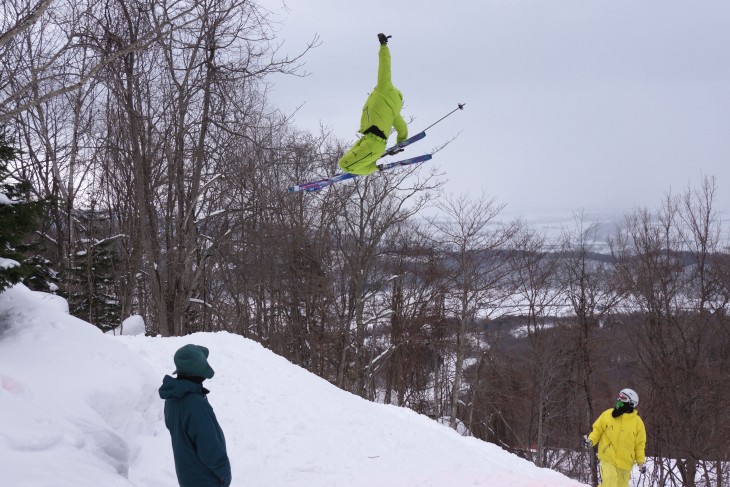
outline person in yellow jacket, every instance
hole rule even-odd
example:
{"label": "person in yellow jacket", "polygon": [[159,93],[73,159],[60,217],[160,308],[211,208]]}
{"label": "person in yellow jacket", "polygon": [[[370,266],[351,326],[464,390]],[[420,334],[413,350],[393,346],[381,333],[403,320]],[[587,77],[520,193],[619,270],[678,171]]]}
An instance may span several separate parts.
{"label": "person in yellow jacket", "polygon": [[407,126],[400,113],[403,105],[403,95],[393,84],[391,78],[391,58],[388,43],[389,36],[379,33],[378,38],[380,43],[378,73],[377,84],[367,99],[362,111],[359,133],[364,134],[358,141],[339,161],[339,166],[346,172],[358,175],[367,175],[378,170],[376,162],[383,154],[386,148],[387,139],[393,127],[397,130],[397,143],[404,141],[408,136]]}
{"label": "person in yellow jacket", "polygon": [[645,473],[645,458],[646,432],[644,424],[636,409],[639,403],[639,395],[633,390],[628,388],[620,390],[615,407],[602,413],[594,423],[590,434],[585,440],[587,447],[597,446],[602,482],[599,486],[606,487],[628,487],[632,468],[635,462],[639,467],[641,473]]}

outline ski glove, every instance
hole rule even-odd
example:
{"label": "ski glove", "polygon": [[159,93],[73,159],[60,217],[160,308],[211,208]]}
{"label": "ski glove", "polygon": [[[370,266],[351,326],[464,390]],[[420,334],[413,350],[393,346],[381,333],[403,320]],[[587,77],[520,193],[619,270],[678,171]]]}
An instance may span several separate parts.
{"label": "ski glove", "polygon": [[593,446],[592,441],[586,436],[584,436],[584,438],[583,442],[586,448],[592,448]]}
{"label": "ski glove", "polygon": [[641,474],[645,474],[646,472],[646,468],[645,464],[640,464],[639,466],[639,470]]}
{"label": "ski glove", "polygon": [[385,34],[381,33],[379,33],[378,36],[379,41],[381,45],[387,45],[388,41],[388,39],[392,37],[393,36],[386,36]]}

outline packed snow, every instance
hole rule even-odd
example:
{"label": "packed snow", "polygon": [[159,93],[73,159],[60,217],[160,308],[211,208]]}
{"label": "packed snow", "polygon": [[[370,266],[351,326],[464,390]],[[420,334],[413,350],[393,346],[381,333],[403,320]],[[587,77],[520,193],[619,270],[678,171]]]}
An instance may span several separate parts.
{"label": "packed snow", "polygon": [[7,269],[20,266],[19,262],[18,262],[14,260],[1,257],[0,258],[0,269]]}
{"label": "packed snow", "polygon": [[521,486],[577,486],[582,485],[554,471],[542,469],[493,445],[460,434],[408,409],[372,403],[348,393],[263,348],[260,344],[229,333],[202,333],[176,338],[146,337],[139,333],[141,317],[131,317],[121,335],[103,334],[95,327],[69,315],[66,300],[17,285],[0,295],[0,484],[11,486],[62,486],[159,487],[177,485],[169,435],[163,423],[163,402],[156,393],[163,376],[174,371],[173,354],[181,346],[192,342],[210,348],[209,361],[216,373],[205,385],[212,391],[208,397],[226,436],[235,486],[280,487],[331,487],[388,486],[398,487]]}
{"label": "packed snow", "polygon": [[18,202],[9,198],[6,194],[2,193],[0,193],[0,204],[10,205],[13,204],[17,204]]}

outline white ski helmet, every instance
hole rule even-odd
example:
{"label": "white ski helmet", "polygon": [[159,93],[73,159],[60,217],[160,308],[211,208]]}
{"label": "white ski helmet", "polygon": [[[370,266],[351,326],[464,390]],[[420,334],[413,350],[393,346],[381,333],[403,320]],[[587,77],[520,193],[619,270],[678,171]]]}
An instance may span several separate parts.
{"label": "white ski helmet", "polygon": [[635,408],[639,405],[639,396],[637,392],[632,389],[628,388],[623,388],[620,392],[618,396],[618,400]]}

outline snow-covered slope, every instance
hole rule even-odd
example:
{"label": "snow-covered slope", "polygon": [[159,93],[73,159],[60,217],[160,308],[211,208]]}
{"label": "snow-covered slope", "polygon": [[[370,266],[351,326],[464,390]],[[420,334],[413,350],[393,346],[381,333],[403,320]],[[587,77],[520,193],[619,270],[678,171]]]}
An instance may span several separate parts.
{"label": "snow-covered slope", "polygon": [[460,436],[446,427],[406,409],[372,403],[342,391],[249,340],[228,333],[200,334],[177,338],[104,335],[93,326],[68,315],[64,300],[17,286],[0,295],[0,469],[3,486],[176,486],[169,436],[163,422],[162,403],[156,392],[163,375],[175,369],[171,359],[176,349],[190,342],[210,348],[210,362],[217,375],[205,385],[213,392],[208,396],[226,435],[234,476],[233,485],[265,487],[454,486],[576,486],[580,484],[552,471],[539,468],[490,444]]}

